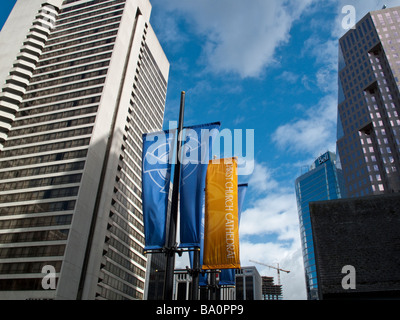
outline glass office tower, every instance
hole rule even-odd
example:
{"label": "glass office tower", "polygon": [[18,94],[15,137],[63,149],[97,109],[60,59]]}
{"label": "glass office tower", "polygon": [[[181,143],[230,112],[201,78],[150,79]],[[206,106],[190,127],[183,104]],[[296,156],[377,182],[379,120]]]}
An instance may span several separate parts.
{"label": "glass office tower", "polygon": [[396,7],[370,12],[358,22],[354,30],[350,30],[339,40],[339,90],[338,113],[338,133],[337,148],[345,178],[346,188],[350,197],[397,192],[400,192],[400,95],[399,91],[400,81],[400,7]]}
{"label": "glass office tower", "polygon": [[[169,63],[149,22],[152,5],[146,0],[18,0],[0,35],[0,180],[0,299],[143,299],[146,273],[146,258],[143,254],[144,240],[141,200],[141,163],[142,133],[162,129],[169,68]],[[55,278],[56,286],[54,290],[43,285],[44,276]],[[43,273],[43,266],[51,266],[52,274]]]}
{"label": "glass office tower", "polygon": [[297,203],[298,210],[303,254],[306,282],[307,296],[309,300],[314,300],[318,299],[318,288],[312,232],[310,217],[309,202],[338,199],[344,197],[344,192],[342,170],[337,166],[335,153],[327,152],[314,161],[308,172],[302,175],[296,179],[295,184]]}

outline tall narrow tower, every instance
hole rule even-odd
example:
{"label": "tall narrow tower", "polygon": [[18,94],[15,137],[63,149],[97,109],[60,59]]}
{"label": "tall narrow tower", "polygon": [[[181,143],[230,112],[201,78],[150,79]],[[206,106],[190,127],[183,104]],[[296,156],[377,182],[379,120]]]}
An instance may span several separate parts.
{"label": "tall narrow tower", "polygon": [[146,265],[146,258],[143,254],[144,240],[141,201],[141,165],[142,133],[162,129],[163,118],[169,70],[169,63],[149,22],[152,5],[147,0],[18,0],[0,35],[0,144],[0,299],[143,299]]}
{"label": "tall narrow tower", "polygon": [[362,196],[370,194],[378,194],[400,192],[400,95],[399,91],[400,81],[400,6],[371,12],[358,22],[355,28],[349,31],[340,39],[339,48],[339,94],[338,117],[338,136],[337,147],[344,173],[346,186],[349,196]]}
{"label": "tall narrow tower", "polygon": [[328,152],[316,159],[309,171],[296,178],[295,185],[301,240],[303,257],[305,272],[307,296],[309,300],[318,300],[318,282],[316,270],[316,265],[311,221],[309,203],[317,201],[339,199],[346,196],[343,184],[342,170],[337,165],[336,156],[333,152]]}

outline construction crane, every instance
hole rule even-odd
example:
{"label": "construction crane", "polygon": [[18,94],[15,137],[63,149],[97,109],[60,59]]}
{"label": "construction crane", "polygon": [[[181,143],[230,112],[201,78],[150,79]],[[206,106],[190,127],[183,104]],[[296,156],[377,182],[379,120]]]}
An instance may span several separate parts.
{"label": "construction crane", "polygon": [[277,267],[274,267],[261,262],[256,261],[252,260],[248,260],[257,264],[263,265],[273,269],[277,270],[278,278],[278,285],[281,285],[280,276],[280,271],[288,273],[290,273],[290,271],[284,270],[279,268],[279,264],[278,262]]}

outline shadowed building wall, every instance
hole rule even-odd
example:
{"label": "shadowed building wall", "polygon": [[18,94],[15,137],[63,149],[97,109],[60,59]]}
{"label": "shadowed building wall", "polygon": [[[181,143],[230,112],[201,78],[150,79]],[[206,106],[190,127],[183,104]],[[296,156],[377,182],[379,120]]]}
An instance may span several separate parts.
{"label": "shadowed building wall", "polygon": [[[310,207],[319,289],[320,299],[379,299],[400,298],[400,194],[393,194],[327,201],[311,203]],[[346,266],[351,266],[355,268],[355,289],[345,290],[342,285],[342,281],[347,275],[341,271]]]}

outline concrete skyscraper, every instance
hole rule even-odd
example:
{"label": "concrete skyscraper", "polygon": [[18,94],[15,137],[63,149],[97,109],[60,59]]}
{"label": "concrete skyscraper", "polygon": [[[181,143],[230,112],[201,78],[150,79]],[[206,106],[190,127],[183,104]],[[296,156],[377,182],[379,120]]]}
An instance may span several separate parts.
{"label": "concrete skyscraper", "polygon": [[303,256],[305,272],[307,296],[309,300],[314,300],[318,299],[318,286],[313,238],[309,204],[312,202],[324,200],[332,200],[339,199],[346,196],[343,184],[343,178],[342,171],[337,165],[336,156],[333,152],[328,152],[316,159],[308,171],[296,179],[295,186],[301,238]]}
{"label": "concrete skyscraper", "polygon": [[350,30],[340,39],[339,48],[339,77],[338,132],[337,148],[344,174],[347,192],[350,197],[396,192],[400,191],[400,95],[399,91],[400,79],[400,7],[396,7],[370,12],[356,24],[355,28]]}
{"label": "concrete skyscraper", "polygon": [[[169,68],[169,63],[149,22],[151,7],[149,0],[18,0],[0,35],[0,191],[0,299],[143,299],[147,258],[143,254],[144,240],[141,201],[141,163],[142,133],[162,129]],[[54,279],[56,286],[51,286]]]}

